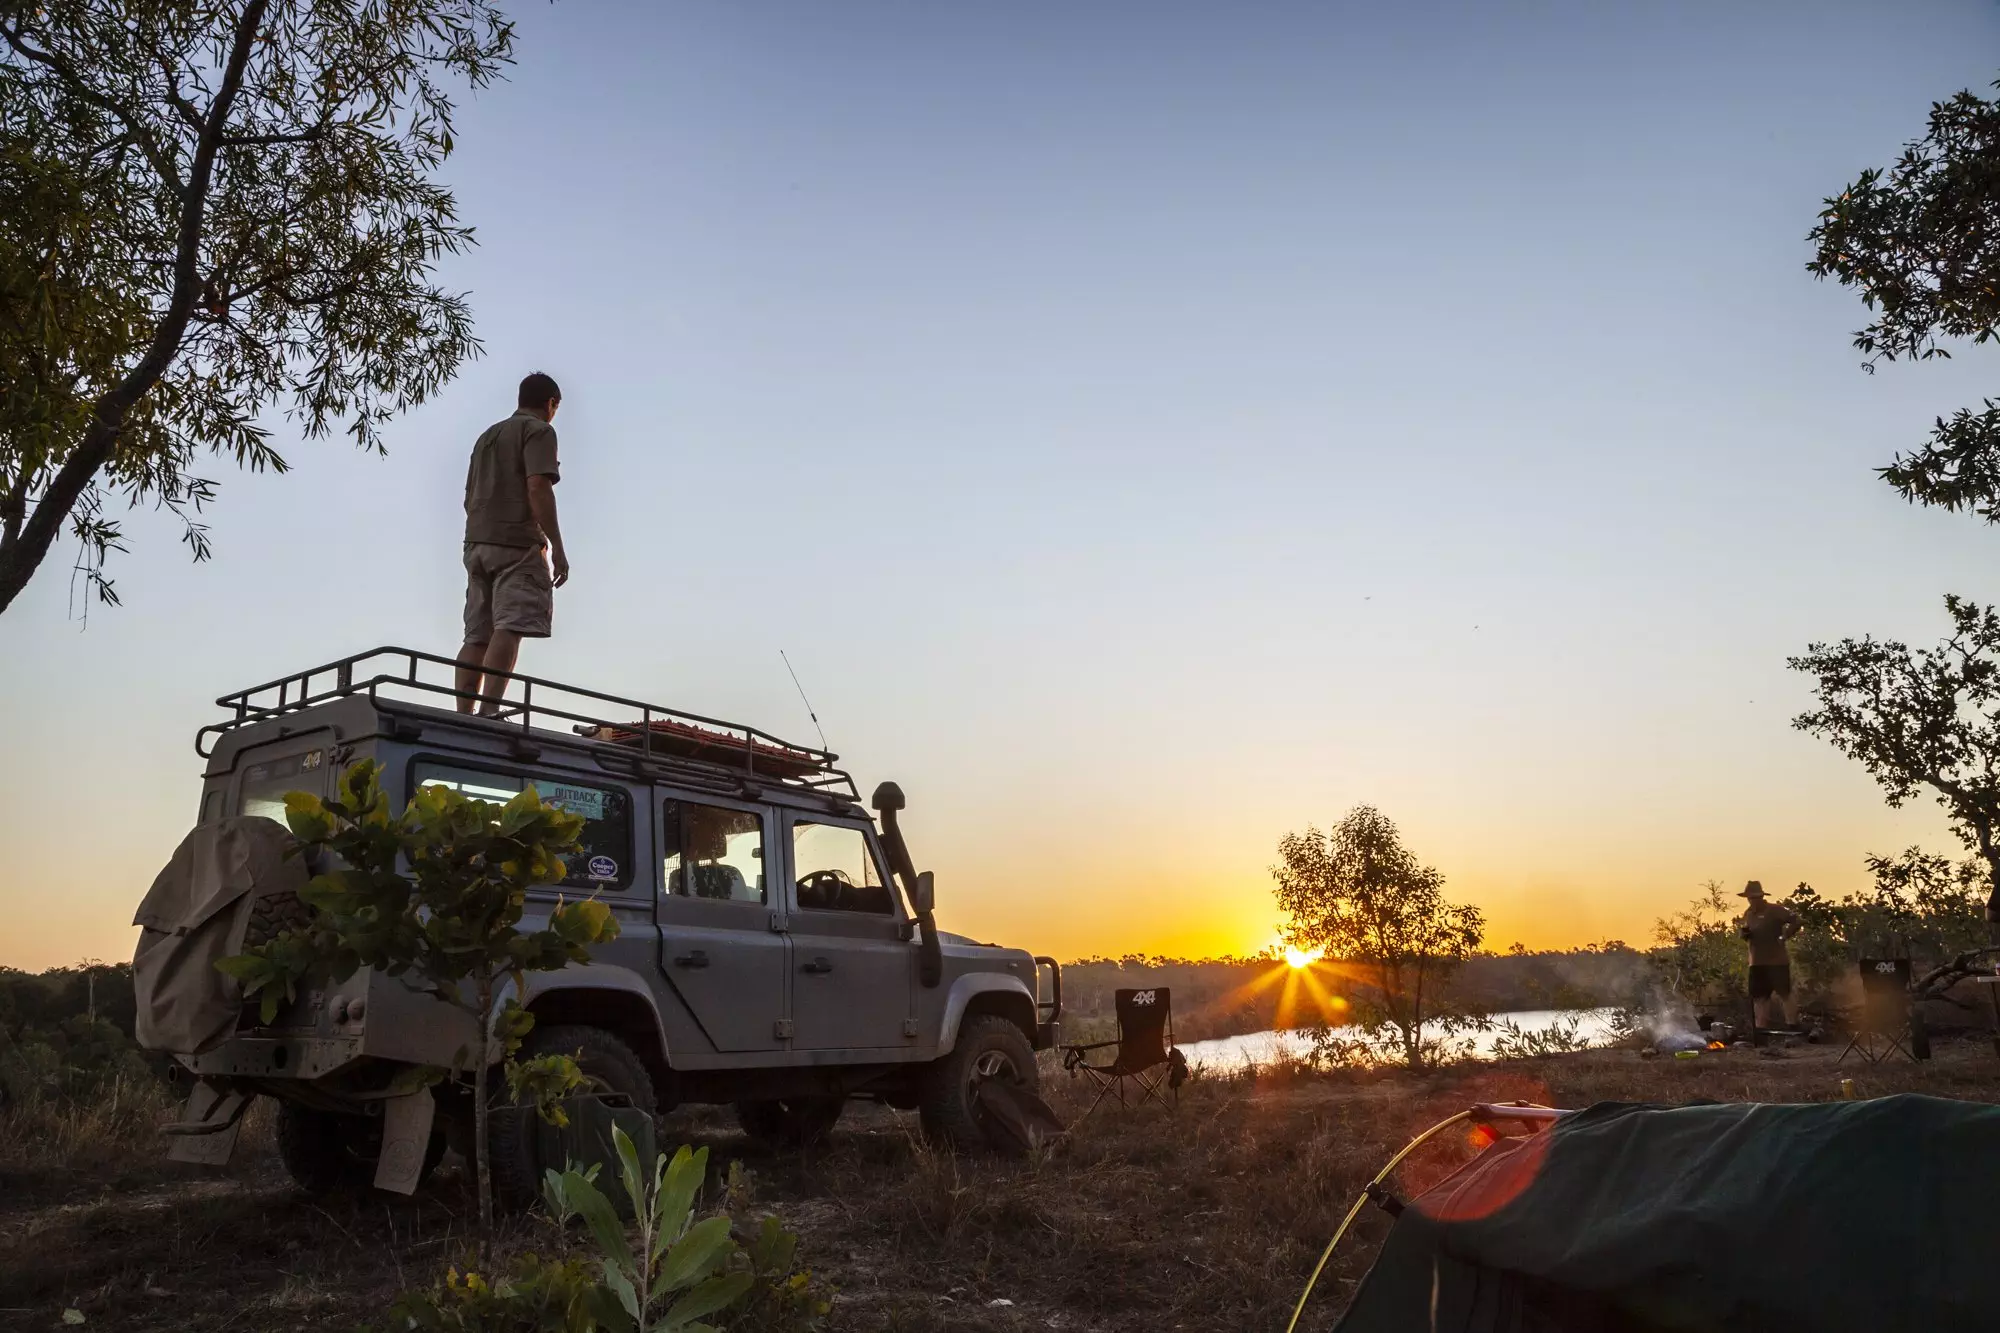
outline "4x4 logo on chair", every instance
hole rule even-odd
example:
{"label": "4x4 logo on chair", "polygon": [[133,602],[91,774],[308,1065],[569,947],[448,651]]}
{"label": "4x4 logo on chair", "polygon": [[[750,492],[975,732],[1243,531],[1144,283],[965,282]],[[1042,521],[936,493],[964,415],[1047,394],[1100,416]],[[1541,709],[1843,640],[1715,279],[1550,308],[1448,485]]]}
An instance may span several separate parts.
{"label": "4x4 logo on chair", "polygon": [[[1115,1094],[1122,1108],[1152,1099],[1171,1109],[1177,1105],[1178,1087],[1187,1077],[1187,1060],[1173,1044],[1170,988],[1114,990],[1114,1006],[1119,1034],[1117,1040],[1065,1046],[1063,1065],[1073,1078],[1080,1071],[1096,1085],[1097,1093],[1085,1115],[1092,1113],[1107,1095]],[[1115,1047],[1117,1053],[1109,1064],[1091,1064],[1088,1053]],[[1127,1083],[1134,1085],[1136,1097],[1128,1102]]]}

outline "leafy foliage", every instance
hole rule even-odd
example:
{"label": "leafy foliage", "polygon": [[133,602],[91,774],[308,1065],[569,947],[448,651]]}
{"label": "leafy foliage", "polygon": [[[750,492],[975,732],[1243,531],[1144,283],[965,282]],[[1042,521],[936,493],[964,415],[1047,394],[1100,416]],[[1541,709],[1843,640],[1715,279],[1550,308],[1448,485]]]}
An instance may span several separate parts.
{"label": "leafy foliage", "polygon": [[738,1302],[755,1280],[747,1267],[731,1265],[739,1254],[726,1214],[694,1221],[694,1199],[706,1176],[707,1151],[681,1147],[672,1159],[659,1153],[648,1180],[632,1141],[621,1128],[613,1127],[621,1184],[638,1224],[637,1246],[631,1244],[615,1209],[589,1176],[573,1167],[546,1173],[544,1199],[560,1224],[581,1217],[598,1245],[603,1282],[591,1299],[594,1316],[608,1329],[663,1333],[709,1329],[703,1319]]}
{"label": "leafy foliage", "polygon": [[1748,953],[1734,923],[1737,911],[1719,880],[1704,882],[1701,893],[1684,910],[1658,920],[1655,930],[1658,946],[1651,954],[1664,989],[1690,1007],[1735,1012],[1748,1010]]}
{"label": "leafy foliage", "polygon": [[87,964],[35,974],[0,967],[0,1108],[31,1106],[42,1103],[82,1105],[100,1100],[118,1084],[149,1085],[160,1081],[159,1061],[139,1048],[131,1035],[134,1006],[129,964]]}
{"label": "leafy foliage", "polygon": [[0,384],[0,611],[19,593],[66,523],[81,542],[97,594],[117,600],[101,563],[123,538],[104,510],[113,493],[174,511],[197,560],[209,552],[199,514],[215,483],[193,472],[201,453],[223,454],[252,469],[285,469],[261,420],[279,403],[311,438],[344,419],[356,444],[380,451],[385,421],[434,394],[478,348],[465,301],[432,282],[436,262],[472,244],[451,194],[433,179],[453,148],[452,84],[486,85],[511,61],[513,29],[488,0],[230,0],[219,5],[180,0],[49,0],[0,13]]}
{"label": "leafy foliage", "polygon": [[525,974],[588,961],[590,946],[616,937],[618,926],[607,905],[595,900],[557,903],[541,930],[518,930],[528,890],[564,878],[563,854],[575,850],[584,819],[542,801],[532,785],[500,806],[438,785],[419,787],[399,814],[391,812],[375,761],[360,761],[342,774],[333,801],[294,791],[286,796],[287,822],[305,849],[332,852],[336,867],[316,876],[300,895],[313,910],[313,921],[217,965],[242,983],[246,1000],[256,999],[267,1024],[307,976],[340,981],[365,966],[392,977],[412,976],[439,1000],[469,1013],[479,1033],[473,1061],[477,1151],[482,1223],[491,1225],[490,1175],[485,1152],[487,1078],[492,1040],[500,1041],[516,1094],[533,1096],[547,1108],[581,1081],[573,1063],[552,1056],[515,1067],[510,1058],[534,1020],[509,994],[502,1005],[498,982],[509,979],[518,994]]}
{"label": "leafy foliage", "polygon": [[1454,1009],[1440,996],[1445,980],[1480,946],[1484,918],[1475,906],[1448,903],[1443,896],[1443,877],[1436,869],[1421,865],[1402,843],[1396,826],[1372,807],[1357,806],[1327,835],[1309,827],[1305,834],[1288,834],[1280,843],[1281,864],[1273,868],[1278,906],[1291,918],[1280,930],[1287,945],[1321,952],[1357,984],[1350,999],[1352,1020],[1372,1043],[1384,1042],[1411,1068],[1437,1063],[1450,1050],[1450,1035],[1478,1020]]}
{"label": "leafy foliage", "polygon": [[[1939,966],[1986,943],[1984,904],[1986,869],[1978,859],[1957,861],[1912,847],[1894,856],[1869,855],[1865,861],[1874,881],[1867,890],[1830,901],[1808,884],[1800,884],[1784,902],[1800,917],[1801,931],[1788,943],[1794,982],[1805,1001],[1826,1003],[1853,980],[1859,957],[1909,956],[1919,970]],[[1747,949],[1736,927],[1737,912],[1718,882],[1710,881],[1687,909],[1660,920],[1652,960],[1661,986],[1691,1007],[1710,1012],[1748,1013]]]}
{"label": "leafy foliage", "polygon": [[432,1291],[405,1294],[390,1307],[391,1328],[426,1333],[588,1333],[598,1327],[587,1302],[594,1288],[585,1259],[546,1260],[530,1252],[515,1258],[508,1275],[490,1281],[476,1272],[461,1273],[454,1267]]}
{"label": "leafy foliage", "polygon": [[[1853,339],[1870,369],[1879,361],[1949,357],[1944,340],[1992,341],[2000,327],[2000,104],[1967,91],[1932,106],[1926,138],[1910,143],[1892,169],[1869,168],[1837,197],[1829,198],[1809,238],[1817,247],[1808,271],[1857,289],[1873,318]],[[1964,408],[1948,419],[1938,417],[1930,440],[1919,450],[1899,455],[1881,474],[1907,499],[1952,510],[1971,509],[1990,522],[2000,522],[2000,404],[1988,398],[1979,412]]]}
{"label": "leafy foliage", "polygon": [[1573,1015],[1557,1019],[1541,1028],[1526,1028],[1509,1020],[1501,1020],[1493,1025],[1496,1035],[1492,1049],[1495,1057],[1501,1059],[1520,1059],[1537,1058],[1589,1049],[1594,1043],[1581,1035],[1581,1019]]}
{"label": "leafy foliage", "polygon": [[1804,656],[1789,659],[1788,665],[1815,678],[1818,707],[1796,717],[1795,727],[1820,736],[1870,771],[1893,808],[1927,789],[1947,812],[1956,833],[1984,862],[1988,891],[2000,892],[2000,614],[1964,599],[1949,595],[1944,601],[1954,630],[1938,647],[1913,650],[1900,642],[1850,638],[1833,645],[1813,643]]}
{"label": "leafy foliage", "polygon": [[[707,1173],[707,1150],[681,1147],[671,1159],[659,1153],[648,1174],[625,1130],[613,1127],[619,1181],[634,1220],[631,1230],[598,1185],[599,1167],[547,1170],[543,1197],[558,1229],[569,1230],[580,1220],[595,1250],[594,1260],[545,1261],[530,1253],[519,1258],[505,1276],[491,1280],[453,1270],[434,1290],[403,1295],[390,1310],[396,1327],[459,1333],[715,1333],[709,1320],[723,1316],[730,1327],[813,1329],[830,1310],[830,1302],[813,1292],[810,1273],[793,1271],[797,1237],[767,1215],[746,1247],[735,1239],[728,1211],[696,1220],[696,1200]],[[747,1196],[747,1179],[732,1170],[730,1196]]]}

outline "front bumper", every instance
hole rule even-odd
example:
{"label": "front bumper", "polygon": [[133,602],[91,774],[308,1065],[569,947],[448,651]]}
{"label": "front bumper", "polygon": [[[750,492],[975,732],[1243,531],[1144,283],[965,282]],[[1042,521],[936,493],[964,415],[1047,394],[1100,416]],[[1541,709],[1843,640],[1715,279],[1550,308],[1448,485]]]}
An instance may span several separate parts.
{"label": "front bumper", "polygon": [[[1051,956],[1035,956],[1038,1019],[1034,1045],[1036,1050],[1052,1049],[1061,1043],[1062,992],[1060,964]],[[1048,999],[1041,999],[1041,970],[1045,966],[1049,973]]]}

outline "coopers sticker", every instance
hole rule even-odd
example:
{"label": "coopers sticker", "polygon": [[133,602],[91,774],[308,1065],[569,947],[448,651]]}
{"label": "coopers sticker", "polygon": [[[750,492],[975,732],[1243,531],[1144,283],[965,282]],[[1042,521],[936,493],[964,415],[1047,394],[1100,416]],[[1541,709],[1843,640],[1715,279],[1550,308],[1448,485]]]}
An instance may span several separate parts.
{"label": "coopers sticker", "polygon": [[587,864],[587,872],[590,879],[604,881],[615,880],[618,875],[618,863],[610,856],[598,855],[590,858]]}

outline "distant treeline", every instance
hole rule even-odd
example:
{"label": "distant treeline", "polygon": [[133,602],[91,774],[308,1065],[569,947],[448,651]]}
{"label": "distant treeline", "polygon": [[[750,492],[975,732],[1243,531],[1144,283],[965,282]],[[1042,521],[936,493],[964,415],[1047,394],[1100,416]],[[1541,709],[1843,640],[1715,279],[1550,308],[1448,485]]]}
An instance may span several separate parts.
{"label": "distant treeline", "polygon": [[136,1006],[129,964],[84,964],[32,973],[0,966],[0,1110],[43,1100],[89,1098],[115,1080],[151,1081],[166,1071],[166,1060],[142,1052],[132,1038]]}
{"label": "distant treeline", "polygon": [[[1094,956],[1063,964],[1066,1036],[1087,1041],[1112,1035],[1112,992],[1121,988],[1171,987],[1176,1040],[1190,1041],[1340,1020],[1338,1006],[1323,1008],[1319,996],[1344,999],[1349,991],[1338,963],[1323,961],[1299,977],[1276,951],[1257,956],[1193,959],[1133,954],[1116,959]],[[1618,940],[1568,950],[1475,955],[1452,977],[1441,1000],[1450,1007],[1481,1013],[1633,1004],[1642,998],[1650,975],[1646,955]]]}

